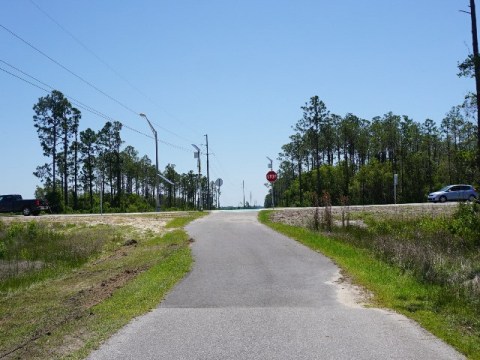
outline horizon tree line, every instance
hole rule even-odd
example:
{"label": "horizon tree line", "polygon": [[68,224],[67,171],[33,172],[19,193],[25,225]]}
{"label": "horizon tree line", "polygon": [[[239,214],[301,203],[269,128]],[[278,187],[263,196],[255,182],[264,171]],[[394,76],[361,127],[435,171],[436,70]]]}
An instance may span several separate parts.
{"label": "horizon tree line", "polygon": [[[80,131],[81,112],[71,104],[59,90],[53,90],[49,95],[40,98],[33,107],[34,113],[33,120],[44,155],[49,161],[37,167],[34,174],[42,183],[43,187],[37,187],[36,196],[47,199],[56,212],[79,211],[98,212],[101,195],[105,211],[150,211],[155,209],[156,190],[155,185],[156,169],[150,158],[146,155],[140,157],[138,151],[129,144],[122,149],[124,142],[121,137],[122,124],[117,121],[107,121],[98,132],[90,128]],[[176,171],[174,164],[167,164],[162,175],[171,181],[174,186],[160,179],[160,186],[163,190],[161,201],[162,209],[195,209],[199,203],[197,187],[202,186],[202,204],[207,204],[207,186],[211,187],[211,204],[215,204],[213,197],[217,194],[212,183],[207,185],[207,179],[202,176],[198,182],[198,175],[191,170],[187,173],[181,174]]]}
{"label": "horizon tree line", "polygon": [[[477,126],[471,121],[465,105],[452,107],[438,126],[433,120],[427,119],[422,123],[417,122],[405,115],[401,116],[391,113],[368,120],[362,119],[351,113],[341,116],[329,112],[325,104],[317,96],[313,96],[301,107],[302,117],[292,128],[294,132],[277,157],[280,162],[277,181],[274,186],[275,206],[315,206],[325,193],[330,194],[332,202],[337,205],[347,201],[351,204],[384,204],[396,201],[401,203],[425,201],[427,194],[447,184],[456,183],[468,183],[478,185],[479,173],[476,166],[477,142]],[[398,174],[397,200],[393,194],[393,182],[394,174]],[[265,199],[265,207],[271,206],[271,189]]]}

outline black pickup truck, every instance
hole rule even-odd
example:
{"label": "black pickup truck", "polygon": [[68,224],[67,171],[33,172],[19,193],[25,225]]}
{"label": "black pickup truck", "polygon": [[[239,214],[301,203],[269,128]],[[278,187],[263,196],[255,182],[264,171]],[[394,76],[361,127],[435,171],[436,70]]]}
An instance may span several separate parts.
{"label": "black pickup truck", "polygon": [[24,200],[21,195],[0,195],[0,213],[14,212],[22,212],[24,216],[35,215],[39,215],[42,210],[50,210],[47,202],[42,200],[36,199],[30,199]]}

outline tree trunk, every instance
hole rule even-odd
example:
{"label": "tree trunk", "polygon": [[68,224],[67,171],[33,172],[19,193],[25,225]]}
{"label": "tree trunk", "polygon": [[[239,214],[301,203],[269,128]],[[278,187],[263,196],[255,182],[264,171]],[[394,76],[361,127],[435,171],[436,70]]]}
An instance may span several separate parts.
{"label": "tree trunk", "polygon": [[68,153],[68,130],[65,130],[64,139],[64,160],[63,158],[64,164],[64,182],[63,186],[64,196],[64,202],[66,208],[68,205],[68,157],[67,159]]}
{"label": "tree trunk", "polygon": [[53,182],[53,193],[57,192],[56,191],[56,160],[57,162],[56,155],[57,135],[57,128],[55,124],[54,123],[53,130],[53,137],[52,156],[53,165],[52,163],[53,170],[52,172]]}
{"label": "tree trunk", "polygon": [[320,172],[320,168],[319,149],[319,137],[317,133],[316,138],[316,152],[315,156],[316,160],[316,168],[317,172],[316,181],[317,197],[320,197],[321,195],[321,189]]}
{"label": "tree trunk", "polygon": [[92,212],[93,208],[93,169],[90,169],[89,172],[89,189],[90,205],[90,209]]}
{"label": "tree trunk", "polygon": [[75,142],[74,155],[74,192],[73,196],[74,200],[74,208],[78,210],[78,142],[76,138]]}
{"label": "tree trunk", "polygon": [[300,203],[300,207],[303,207],[303,196],[302,179],[302,162],[300,158],[298,162],[299,180],[299,191]]}

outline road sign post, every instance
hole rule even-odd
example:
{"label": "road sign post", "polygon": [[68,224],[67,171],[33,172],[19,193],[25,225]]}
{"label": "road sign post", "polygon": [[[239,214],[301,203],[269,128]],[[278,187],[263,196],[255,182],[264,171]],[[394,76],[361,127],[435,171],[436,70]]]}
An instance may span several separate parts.
{"label": "road sign post", "polygon": [[268,171],[266,175],[266,179],[271,183],[272,189],[272,207],[275,207],[274,200],[274,183],[277,179],[277,174],[275,171],[271,170],[269,171]]}
{"label": "road sign post", "polygon": [[277,179],[277,175],[275,171],[272,170],[268,172],[267,171],[266,178],[270,183],[274,183]]}
{"label": "road sign post", "polygon": [[220,209],[220,189],[223,184],[223,180],[220,178],[218,178],[215,182],[215,184],[217,188],[217,209]]}

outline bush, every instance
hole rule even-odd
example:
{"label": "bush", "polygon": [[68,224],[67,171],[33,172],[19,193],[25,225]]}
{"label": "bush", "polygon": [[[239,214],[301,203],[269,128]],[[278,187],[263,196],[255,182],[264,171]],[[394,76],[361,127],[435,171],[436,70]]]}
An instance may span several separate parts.
{"label": "bush", "polygon": [[453,293],[472,297],[479,292],[479,286],[472,286],[480,277],[480,256],[478,251],[480,246],[480,207],[476,204],[459,204],[457,211],[450,217],[435,217],[424,216],[403,218],[379,217],[367,217],[363,220],[368,224],[366,230],[355,227],[342,229],[337,229],[336,235],[339,240],[351,243],[355,246],[369,250],[378,258],[398,268],[402,271],[411,273],[424,282],[444,286]]}
{"label": "bush", "polygon": [[471,204],[467,203],[460,203],[458,208],[449,224],[449,229],[453,235],[457,235],[465,241],[469,245],[480,246],[480,206],[476,203]]}
{"label": "bush", "polygon": [[46,194],[46,198],[50,207],[51,211],[55,213],[61,213],[65,212],[64,205],[61,193],[57,190],[56,192],[50,191]]}

